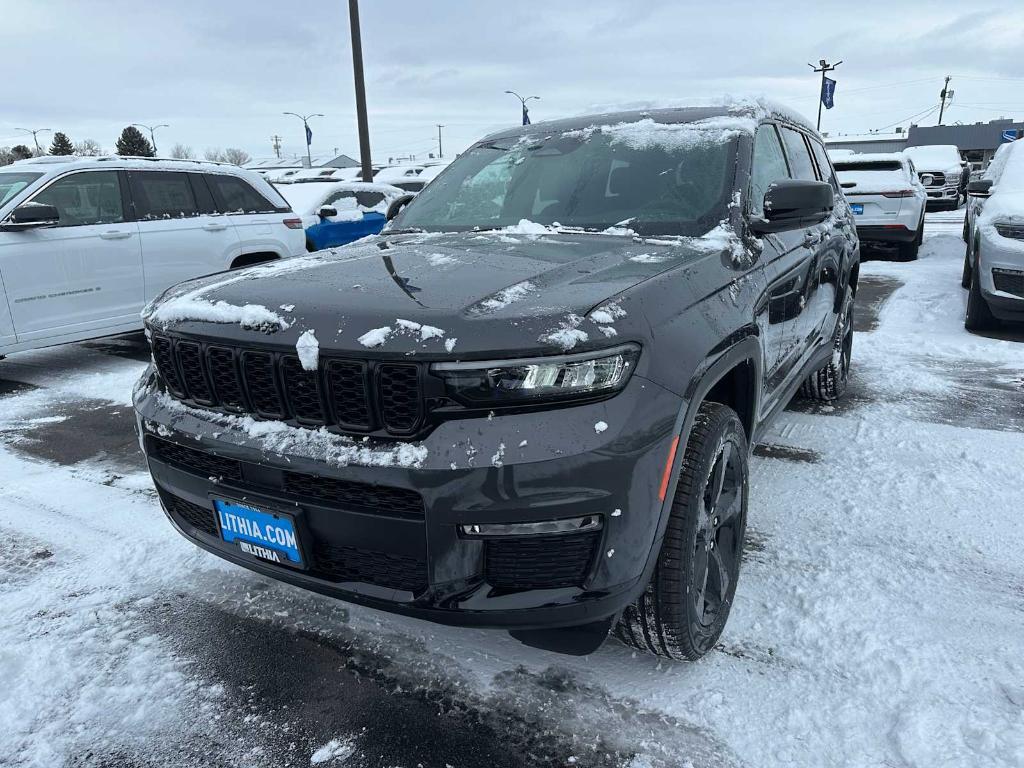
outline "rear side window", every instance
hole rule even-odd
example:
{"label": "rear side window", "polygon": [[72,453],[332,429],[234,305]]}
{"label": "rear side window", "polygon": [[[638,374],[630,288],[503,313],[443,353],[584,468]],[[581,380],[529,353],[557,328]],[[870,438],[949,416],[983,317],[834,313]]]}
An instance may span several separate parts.
{"label": "rear side window", "polygon": [[834,172],[825,148],[820,142],[815,139],[811,138],[809,142],[817,163],[821,179],[830,183],[835,191],[839,192],[839,185]]}
{"label": "rear side window", "polygon": [[118,171],[89,171],[69,175],[59,179],[35,196],[31,201],[54,206],[59,212],[59,227],[124,222],[124,214]]}
{"label": "rear side window", "polygon": [[129,176],[132,193],[136,207],[136,215],[141,220],[193,217],[201,213],[187,173],[181,172],[157,171],[131,171]]}
{"label": "rear side window", "polygon": [[789,178],[789,172],[784,154],[775,127],[769,123],[759,127],[756,133],[751,176],[750,210],[759,215],[764,211],[764,197],[771,184]]}
{"label": "rear side window", "polygon": [[817,180],[813,162],[808,151],[802,134],[787,127],[782,127],[781,131],[786,148],[793,178],[804,180]]}
{"label": "rear side window", "polygon": [[220,174],[205,174],[206,179],[221,212],[226,213],[269,213],[276,212],[276,207],[254,189],[245,181],[237,177]]}

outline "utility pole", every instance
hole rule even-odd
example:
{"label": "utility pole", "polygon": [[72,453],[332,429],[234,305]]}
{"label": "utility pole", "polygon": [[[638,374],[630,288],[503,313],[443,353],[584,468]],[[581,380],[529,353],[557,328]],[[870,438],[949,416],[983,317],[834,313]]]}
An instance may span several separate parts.
{"label": "utility pole", "polygon": [[821,73],[821,79],[818,102],[817,129],[819,132],[821,126],[822,108],[823,104],[822,100],[822,96],[824,92],[825,80],[828,72],[835,70],[842,63],[842,59],[834,64],[830,64],[824,59],[820,59],[818,68],[812,64],[808,64],[815,73]]}
{"label": "utility pole", "polygon": [[294,116],[302,120],[304,127],[304,132],[307,149],[307,166],[312,168],[311,161],[311,155],[310,151],[312,132],[308,124],[308,120],[314,117],[322,117],[325,115],[318,113],[307,115],[302,115],[292,112],[285,112],[282,114],[287,115]]}
{"label": "utility pole", "polygon": [[38,156],[43,153],[38,141],[37,134],[44,132],[52,132],[52,129],[31,129],[17,128],[16,130],[29,133],[33,136],[34,145]]}
{"label": "utility pole", "polygon": [[361,162],[362,177],[364,182],[372,182],[373,176],[370,147],[363,65],[358,4],[358,0],[349,0],[350,27],[357,115]]}
{"label": "utility pole", "polygon": [[132,126],[143,128],[149,131],[154,155],[157,155],[157,148],[155,140],[155,130],[164,127],[170,127],[166,124],[162,124],[153,126],[149,126],[142,124],[134,124],[133,122]]}
{"label": "utility pole", "polygon": [[946,75],[944,85],[940,93],[940,112],[938,120],[938,126],[943,124],[944,111],[947,105],[947,98],[951,104],[954,93],[955,92],[948,88],[951,76]]}
{"label": "utility pole", "polygon": [[276,157],[280,159],[281,155],[280,150],[282,137],[276,134],[271,137],[272,142],[272,146],[275,152]]}
{"label": "utility pole", "polygon": [[438,134],[438,157],[443,159],[442,138],[442,128],[446,126],[441,124],[437,124]]}

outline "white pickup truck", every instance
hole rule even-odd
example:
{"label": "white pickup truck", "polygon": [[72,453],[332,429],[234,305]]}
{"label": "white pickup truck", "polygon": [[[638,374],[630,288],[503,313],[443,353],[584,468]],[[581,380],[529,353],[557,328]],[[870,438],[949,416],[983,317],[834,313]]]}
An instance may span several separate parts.
{"label": "white pickup truck", "polygon": [[957,147],[953,145],[934,145],[909,147],[903,151],[915,164],[920,179],[927,191],[928,196],[929,210],[956,210],[965,198],[968,172]]}

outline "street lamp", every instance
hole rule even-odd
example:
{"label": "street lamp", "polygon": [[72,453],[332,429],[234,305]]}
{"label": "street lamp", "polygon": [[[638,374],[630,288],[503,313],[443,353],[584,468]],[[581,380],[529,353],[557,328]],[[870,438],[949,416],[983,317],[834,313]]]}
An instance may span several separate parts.
{"label": "street lamp", "polygon": [[522,124],[526,125],[530,124],[526,102],[533,99],[540,100],[539,96],[522,97],[517,93],[511,90],[506,90],[504,93],[513,95],[520,100],[522,108]]}
{"label": "street lamp", "polygon": [[31,129],[17,128],[16,130],[28,133],[32,135],[37,154],[42,154],[42,150],[38,141],[37,134],[43,132],[52,132],[52,129]]}
{"label": "street lamp", "polygon": [[164,127],[170,127],[166,124],[161,124],[153,126],[149,126],[144,124],[139,124],[133,123],[132,126],[146,129],[150,134],[152,148],[155,156],[158,154],[155,139],[155,130]]}
{"label": "street lamp", "polygon": [[310,149],[312,134],[312,132],[308,124],[308,120],[314,117],[322,117],[325,115],[318,113],[307,115],[302,115],[292,112],[283,112],[283,114],[297,117],[303,122],[307,147],[307,158],[308,166],[311,167],[311,158]]}

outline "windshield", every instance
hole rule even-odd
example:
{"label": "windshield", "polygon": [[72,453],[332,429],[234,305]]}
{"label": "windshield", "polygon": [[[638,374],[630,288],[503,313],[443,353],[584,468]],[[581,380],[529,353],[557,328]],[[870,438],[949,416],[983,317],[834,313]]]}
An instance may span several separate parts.
{"label": "windshield", "polygon": [[30,184],[43,175],[41,173],[19,172],[5,172],[0,174],[0,205],[2,205],[12,198]]}
{"label": "windshield", "polygon": [[396,220],[395,227],[439,231],[505,228],[526,220],[541,224],[599,230],[622,224],[643,235],[701,235],[724,218],[734,173],[735,134],[699,128],[691,124],[656,124],[651,120],[545,135],[509,138],[473,147],[457,159],[442,176],[425,187]]}

